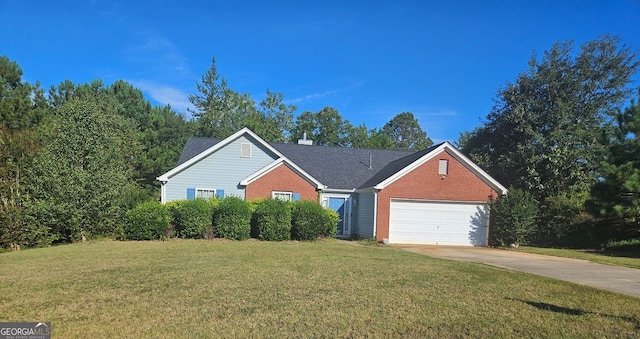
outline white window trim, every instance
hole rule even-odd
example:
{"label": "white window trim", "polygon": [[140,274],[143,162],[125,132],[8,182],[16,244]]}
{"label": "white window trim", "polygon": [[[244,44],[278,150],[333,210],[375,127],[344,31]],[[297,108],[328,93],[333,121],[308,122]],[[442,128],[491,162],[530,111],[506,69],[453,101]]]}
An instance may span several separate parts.
{"label": "white window trim", "polygon": [[[215,198],[217,193],[216,189],[210,188],[195,188],[195,199],[206,199]],[[213,193],[214,194],[210,197],[205,198],[200,196],[199,195],[200,192],[204,192],[202,191],[212,191]]]}
{"label": "white window trim", "polygon": [[293,192],[281,191],[272,191],[272,199],[279,199],[275,197],[277,196],[275,195],[286,195],[288,196],[288,200],[281,199],[281,200],[288,201],[292,201],[293,199]]}

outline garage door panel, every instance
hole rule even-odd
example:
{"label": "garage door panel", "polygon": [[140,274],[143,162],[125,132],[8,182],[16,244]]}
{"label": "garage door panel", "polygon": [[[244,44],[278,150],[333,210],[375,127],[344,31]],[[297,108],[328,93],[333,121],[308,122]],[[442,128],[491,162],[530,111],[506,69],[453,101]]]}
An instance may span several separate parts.
{"label": "garage door panel", "polygon": [[454,203],[411,201],[399,201],[391,200],[389,234],[389,242],[396,243],[434,244],[447,245],[486,246],[488,231],[484,204]]}

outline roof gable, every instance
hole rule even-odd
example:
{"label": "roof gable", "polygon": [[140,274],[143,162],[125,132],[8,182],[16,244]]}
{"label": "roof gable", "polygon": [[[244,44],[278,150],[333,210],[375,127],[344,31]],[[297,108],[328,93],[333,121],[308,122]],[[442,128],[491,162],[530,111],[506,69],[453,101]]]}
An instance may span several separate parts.
{"label": "roof gable", "polygon": [[273,162],[244,179],[239,184],[243,186],[246,186],[268,173],[279,166],[283,165],[288,167],[310,183],[312,185],[318,189],[323,189],[327,187],[307,173],[305,171],[285,157],[281,157]]}
{"label": "roof gable", "polygon": [[247,136],[255,140],[258,144],[274,154],[277,158],[284,156],[277,150],[267,143],[261,138],[247,128],[243,128],[243,129],[220,141],[213,139],[202,140],[204,138],[190,138],[191,144],[188,141],[184,148],[176,167],[169,171],[158,177],[157,180],[162,181],[167,181],[173,176],[203,159],[227,145],[231,143],[242,136]]}
{"label": "roof gable", "polygon": [[398,164],[390,164],[390,166],[394,166],[397,171],[374,186],[375,189],[383,189],[403,176],[421,165],[435,157],[439,154],[444,151],[448,152],[451,156],[476,175],[487,184],[501,194],[506,194],[508,190],[459,151],[448,142],[443,143],[412,155],[398,161]]}
{"label": "roof gable", "polygon": [[440,143],[439,145],[433,146],[421,151],[411,153],[403,157],[389,163],[368,180],[364,183],[358,188],[366,188],[373,187],[381,183],[387,179],[393,176],[397,173],[416,161],[425,155],[428,154],[441,145]]}

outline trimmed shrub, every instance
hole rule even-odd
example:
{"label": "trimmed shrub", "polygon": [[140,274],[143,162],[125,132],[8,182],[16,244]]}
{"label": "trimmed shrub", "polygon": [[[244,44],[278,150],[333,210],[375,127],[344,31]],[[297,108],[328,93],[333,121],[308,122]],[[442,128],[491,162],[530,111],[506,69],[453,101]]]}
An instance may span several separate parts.
{"label": "trimmed shrub", "polygon": [[297,201],[292,204],[292,227],[291,231],[293,240],[315,240],[323,236],[332,236],[336,234],[337,228],[337,223],[339,219],[337,213],[324,208],[317,203],[312,201]]}
{"label": "trimmed shrub", "polygon": [[288,203],[284,201],[275,199],[271,199],[267,200],[263,200],[257,204],[253,216],[253,228],[252,232],[259,240],[276,241],[290,240],[291,236],[291,210]]}
{"label": "trimmed shrub", "polygon": [[328,221],[327,226],[322,236],[327,237],[332,237],[336,235],[337,231],[337,227],[340,220],[340,216],[339,216],[338,212],[332,210],[327,208],[324,208],[325,212],[327,215]]}
{"label": "trimmed shrub", "polygon": [[499,244],[507,247],[512,246],[516,247],[528,241],[530,236],[536,232],[537,227],[536,222],[536,218],[538,210],[537,203],[531,194],[527,191],[512,188],[507,195],[500,198],[492,203],[491,216],[494,220],[493,227],[493,235]]}
{"label": "trimmed shrub", "polygon": [[209,233],[211,226],[212,207],[211,203],[203,199],[195,199],[193,200],[183,200],[172,204],[173,224],[177,236],[181,238],[190,239],[199,239],[204,238],[206,233]]}
{"label": "trimmed shrub", "polygon": [[212,219],[217,236],[228,239],[243,240],[250,238],[251,230],[252,209],[249,202],[237,197],[224,197],[218,204],[214,211]]}
{"label": "trimmed shrub", "polygon": [[132,209],[126,212],[124,230],[125,239],[130,240],[155,240],[164,238],[171,221],[171,214],[167,207],[155,201],[148,201],[139,204]]}

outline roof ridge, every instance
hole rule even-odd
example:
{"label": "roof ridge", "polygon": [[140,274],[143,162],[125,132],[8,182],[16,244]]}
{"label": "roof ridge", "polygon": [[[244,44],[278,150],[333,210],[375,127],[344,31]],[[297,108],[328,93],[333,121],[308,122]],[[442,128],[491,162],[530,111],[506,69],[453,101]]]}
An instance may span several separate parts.
{"label": "roof ridge", "polygon": [[[379,151],[399,153],[409,153],[405,156],[409,156],[416,153],[431,149],[434,149],[447,142],[443,142],[429,147],[422,150],[399,150],[393,149],[375,148],[361,147],[339,146],[317,145],[318,144],[308,145],[303,145],[293,142],[266,142],[272,146],[275,145],[287,145],[304,147],[325,148],[341,149],[352,150],[358,150]],[[196,139],[216,141],[221,141],[225,139],[214,138],[197,136],[192,136],[187,139]]]}
{"label": "roof ridge", "polygon": [[409,153],[413,154],[417,151],[407,150],[384,149],[380,148],[362,148],[358,147],[340,146],[315,145],[303,145],[295,143],[277,142],[268,142],[271,146],[279,145],[283,145],[299,147],[311,147],[318,148],[337,149],[352,150],[375,151],[379,151],[401,153]]}

